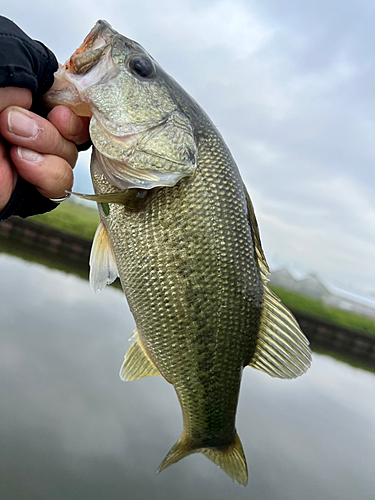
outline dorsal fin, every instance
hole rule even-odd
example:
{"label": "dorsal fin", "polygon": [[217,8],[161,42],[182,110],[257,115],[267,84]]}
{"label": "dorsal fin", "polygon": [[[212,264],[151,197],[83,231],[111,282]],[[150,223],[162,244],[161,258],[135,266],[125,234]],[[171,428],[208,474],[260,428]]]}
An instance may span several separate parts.
{"label": "dorsal fin", "polygon": [[264,284],[264,294],[258,339],[255,352],[249,365],[255,368],[265,372],[274,377],[289,379],[295,378],[305,373],[311,364],[311,353],[308,340],[300,329],[298,324],[291,312],[283,305],[278,297]]}
{"label": "dorsal fin", "polygon": [[107,230],[102,220],[99,224],[95,234],[91,250],[89,263],[90,265],[90,276],[89,278],[91,287],[94,291],[101,290],[108,284],[112,283],[118,276],[118,272],[114,254]]}
{"label": "dorsal fin", "polygon": [[249,195],[247,189],[245,185],[243,185],[247,203],[247,211],[248,219],[251,229],[254,244],[257,257],[258,257],[258,262],[264,275],[263,277],[267,280],[267,276],[270,272],[262,247],[261,242],[258,224],[256,218],[253,206]]}
{"label": "dorsal fin", "polygon": [[251,200],[245,186],[244,187],[246,196],[248,212],[248,218],[251,228],[261,280],[263,285],[263,303],[257,344],[255,352],[249,365],[255,368],[265,372],[274,377],[289,379],[295,378],[305,373],[311,364],[311,353],[308,340],[300,329],[298,324],[291,312],[285,307],[277,296],[267,287],[270,271],[262,248],[258,226]]}
{"label": "dorsal fin", "polygon": [[136,328],[131,338],[135,340],[127,352],[123,363],[120,370],[120,378],[124,381],[130,381],[150,376],[160,375],[160,373],[148,355],[142,343]]}

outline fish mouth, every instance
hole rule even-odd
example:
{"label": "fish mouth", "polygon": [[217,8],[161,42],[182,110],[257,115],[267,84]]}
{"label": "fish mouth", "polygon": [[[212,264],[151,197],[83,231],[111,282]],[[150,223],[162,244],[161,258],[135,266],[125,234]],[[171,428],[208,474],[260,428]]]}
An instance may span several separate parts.
{"label": "fish mouth", "polygon": [[98,82],[110,71],[116,71],[115,65],[111,56],[112,48],[121,36],[104,20],[99,20],[74,53],[58,70],[55,74],[54,84],[44,96],[43,101],[48,110],[58,105],[65,105],[71,108],[77,115],[82,116],[92,117],[93,114],[88,103],[81,97],[80,93],[90,86]]}
{"label": "fish mouth", "polygon": [[50,109],[58,105],[65,105],[74,111],[78,116],[95,117],[101,125],[102,129],[111,136],[111,140],[130,142],[137,134],[146,132],[157,126],[162,125],[169,117],[164,117],[157,122],[150,122],[134,124],[128,123],[120,127],[112,125],[93,102],[89,102],[86,92],[88,88],[93,86],[100,82],[114,80],[120,70],[118,65],[119,61],[115,63],[112,56],[113,48],[118,53],[120,49],[125,53],[137,46],[136,42],[127,39],[114,30],[109,23],[103,20],[99,20],[68,60],[58,70],[54,76],[54,83],[50,90],[44,95],[43,100],[46,107]]}
{"label": "fish mouth", "polygon": [[99,20],[78,48],[66,63],[66,69],[75,74],[81,75],[87,73],[110,49],[119,35],[105,20]]}

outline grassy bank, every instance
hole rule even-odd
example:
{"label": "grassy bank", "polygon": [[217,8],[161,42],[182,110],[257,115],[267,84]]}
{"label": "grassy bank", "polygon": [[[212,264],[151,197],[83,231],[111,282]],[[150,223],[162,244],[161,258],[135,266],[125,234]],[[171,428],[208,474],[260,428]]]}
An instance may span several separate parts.
{"label": "grassy bank", "polygon": [[320,317],[356,330],[363,331],[368,333],[375,334],[375,321],[371,319],[338,309],[331,307],[327,307],[321,302],[285,289],[271,285],[270,287],[288,308],[298,310],[316,317]]}
{"label": "grassy bank", "polygon": [[88,239],[93,239],[99,220],[98,212],[96,207],[96,203],[92,203],[92,208],[86,206],[69,200],[64,202],[57,208],[51,212],[29,218],[34,222],[42,224]]}

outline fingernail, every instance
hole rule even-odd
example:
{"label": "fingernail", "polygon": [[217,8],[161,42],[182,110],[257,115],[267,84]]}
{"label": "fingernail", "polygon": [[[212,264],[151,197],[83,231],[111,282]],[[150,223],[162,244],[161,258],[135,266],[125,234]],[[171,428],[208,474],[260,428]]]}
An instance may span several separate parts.
{"label": "fingernail", "polygon": [[38,125],[36,121],[25,114],[17,111],[10,111],[8,117],[8,121],[9,131],[12,133],[23,137],[32,138],[37,136],[39,129]]}
{"label": "fingernail", "polygon": [[17,155],[21,158],[28,161],[35,162],[41,162],[43,159],[42,155],[34,151],[30,150],[26,148],[18,147],[17,150]]}

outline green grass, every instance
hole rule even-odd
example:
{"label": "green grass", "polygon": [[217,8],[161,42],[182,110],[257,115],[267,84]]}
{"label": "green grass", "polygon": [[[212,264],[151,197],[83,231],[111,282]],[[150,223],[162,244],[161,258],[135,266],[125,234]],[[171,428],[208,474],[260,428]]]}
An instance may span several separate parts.
{"label": "green grass", "polygon": [[356,314],[331,307],[327,307],[321,302],[288,290],[275,286],[270,287],[288,308],[300,311],[314,316],[323,318],[333,322],[356,330],[363,331],[368,333],[375,334],[375,321],[371,319]]}
{"label": "green grass", "polygon": [[30,218],[33,222],[42,224],[88,239],[93,239],[99,220],[99,215],[96,208],[96,204],[92,204],[93,208],[87,207],[78,203],[69,200],[62,203],[53,211],[41,215],[37,215]]}

